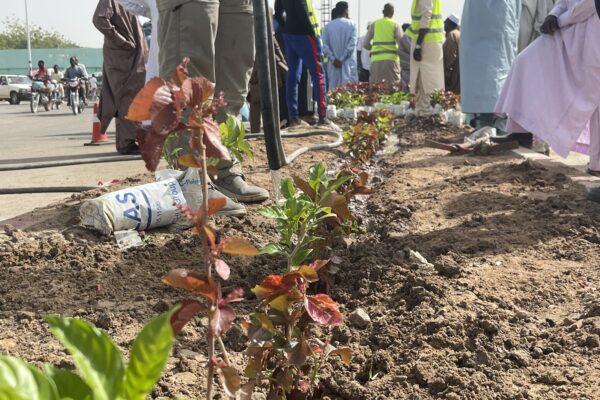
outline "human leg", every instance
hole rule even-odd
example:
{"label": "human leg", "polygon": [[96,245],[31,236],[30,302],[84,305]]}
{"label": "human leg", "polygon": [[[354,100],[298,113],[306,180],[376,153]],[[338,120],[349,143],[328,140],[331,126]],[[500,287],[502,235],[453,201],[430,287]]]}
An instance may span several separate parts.
{"label": "human leg", "polygon": [[116,147],[117,151],[121,154],[139,154],[139,150],[135,142],[136,138],[137,129],[139,128],[139,123],[132,121],[126,119],[122,117],[117,117],[119,118],[115,118],[116,138]]}
{"label": "human leg", "polygon": [[589,165],[589,169],[593,171],[600,171],[600,107],[594,113],[590,121],[590,149],[589,154],[590,158]]}
{"label": "human leg", "polygon": [[254,63],[254,38],[253,15],[245,12],[225,12],[221,10],[219,14],[219,24],[220,28],[217,33],[215,48],[216,77],[216,93],[223,92],[227,106],[219,111],[216,119],[222,123],[226,118],[226,113],[238,116],[248,94],[248,85]]}
{"label": "human leg", "polygon": [[322,58],[322,51],[320,41],[316,37],[309,35],[300,36],[298,43],[299,54],[303,62],[307,67],[311,76],[313,84],[313,99],[317,104],[317,109],[319,118],[322,119],[326,118],[327,101],[326,92],[326,81]]}
{"label": "human leg", "polygon": [[160,50],[159,55],[160,76],[164,79],[170,79],[176,68],[181,62],[184,57],[189,57],[188,71],[191,76],[203,76],[215,83],[216,78],[214,65],[215,53],[215,40],[217,35],[219,6],[219,0],[195,0],[173,7],[170,1],[159,2],[158,7],[159,13],[158,38]]}
{"label": "human leg", "polygon": [[298,102],[298,84],[299,86],[302,70],[302,61],[295,48],[297,39],[299,35],[295,35],[283,34],[284,38],[288,68],[288,74],[286,82],[286,97],[288,108],[288,113],[290,118],[290,122],[299,119]]}
{"label": "human leg", "polygon": [[430,95],[425,91],[423,83],[423,75],[420,71],[416,79],[416,88],[415,111],[418,116],[427,116],[432,114],[432,108],[431,104]]}

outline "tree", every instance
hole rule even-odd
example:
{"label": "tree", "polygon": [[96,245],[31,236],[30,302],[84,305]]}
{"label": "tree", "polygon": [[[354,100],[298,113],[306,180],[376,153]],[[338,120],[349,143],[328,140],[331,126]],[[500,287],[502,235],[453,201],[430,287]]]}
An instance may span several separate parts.
{"label": "tree", "polygon": [[[17,18],[7,18],[3,21],[4,29],[0,34],[0,49],[23,49],[27,48],[26,26],[24,21]],[[56,31],[44,29],[40,26],[36,25],[30,25],[31,47],[39,49],[42,48],[71,48],[80,46],[74,42],[67,39],[63,35]]]}

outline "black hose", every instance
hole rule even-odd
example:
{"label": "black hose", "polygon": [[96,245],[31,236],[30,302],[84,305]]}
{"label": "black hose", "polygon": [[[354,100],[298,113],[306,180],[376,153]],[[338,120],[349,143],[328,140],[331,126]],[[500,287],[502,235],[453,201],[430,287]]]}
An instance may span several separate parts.
{"label": "black hose", "polygon": [[48,193],[68,193],[83,192],[99,188],[95,186],[60,186],[58,187],[32,187],[10,188],[0,188],[0,195],[23,194]]}
{"label": "black hose", "polygon": [[278,111],[277,98],[274,94],[277,90],[276,72],[273,67],[275,58],[274,53],[272,30],[270,28],[270,23],[271,17],[267,11],[268,7],[267,0],[253,0],[256,56],[256,65],[260,90],[261,104],[261,110],[264,129],[264,135],[269,168],[272,170],[278,170],[286,164],[286,158],[279,130],[279,125]]}
{"label": "black hose", "polygon": [[0,172],[44,168],[58,167],[87,164],[113,162],[128,161],[141,160],[141,155],[116,155],[118,156],[101,157],[85,159],[77,159],[54,161],[47,161],[27,163],[10,164],[0,165]]}

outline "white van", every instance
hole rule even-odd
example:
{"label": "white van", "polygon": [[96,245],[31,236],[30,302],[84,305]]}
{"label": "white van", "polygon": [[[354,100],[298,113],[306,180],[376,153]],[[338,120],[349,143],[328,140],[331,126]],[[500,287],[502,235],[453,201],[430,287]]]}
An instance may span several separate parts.
{"label": "white van", "polygon": [[0,100],[7,100],[12,104],[18,104],[23,100],[29,101],[31,97],[31,87],[32,81],[29,77],[21,75],[0,75]]}

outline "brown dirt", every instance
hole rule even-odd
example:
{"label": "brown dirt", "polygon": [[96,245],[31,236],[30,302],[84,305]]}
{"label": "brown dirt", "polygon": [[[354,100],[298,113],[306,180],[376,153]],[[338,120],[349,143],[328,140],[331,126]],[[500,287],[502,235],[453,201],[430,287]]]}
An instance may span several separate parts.
{"label": "brown dirt", "polygon": [[[600,247],[600,206],[586,201],[583,191],[560,173],[507,155],[491,157],[446,156],[442,151],[419,147],[425,136],[454,141],[466,132],[443,128],[431,122],[408,125],[400,121],[399,151],[382,157],[372,164],[374,194],[357,202],[357,209],[368,233],[345,238],[333,251],[344,261],[330,294],[341,304],[346,315],[361,307],[370,315],[371,322],[365,329],[349,324],[332,330],[332,342],[352,347],[354,354],[350,367],[333,360],[324,368],[318,398],[343,399],[597,399],[600,385]],[[23,357],[37,364],[49,362],[68,367],[73,362],[49,332],[41,317],[52,312],[85,318],[106,329],[126,353],[143,323],[186,295],[161,284],[160,278],[174,267],[193,268],[199,264],[197,240],[188,232],[148,231],[143,248],[120,252],[113,242],[77,227],[77,209],[82,199],[99,193],[83,194],[10,222],[28,228],[0,238],[0,352]],[[163,378],[152,393],[152,397],[199,398],[205,377],[204,337],[206,321],[198,318],[179,337]],[[234,270],[225,290],[241,286],[248,291],[267,274],[281,272],[281,261],[270,257],[228,259]],[[244,236],[260,246],[277,237],[273,223],[257,215],[254,205],[246,218],[216,221],[225,234]],[[264,166],[264,150],[256,143],[257,159],[244,167],[250,179],[270,189],[270,177]],[[341,154],[321,152],[303,156],[283,173],[304,172],[317,160],[334,163]],[[228,334],[227,343],[236,352],[243,350],[244,339],[237,329]],[[251,311],[256,304],[250,297],[238,307],[242,315]],[[430,263],[418,263],[409,251],[420,252]],[[149,177],[141,175],[122,184],[127,185],[148,181]],[[234,360],[242,369],[243,355],[235,352]],[[308,141],[286,141],[293,148]]]}

